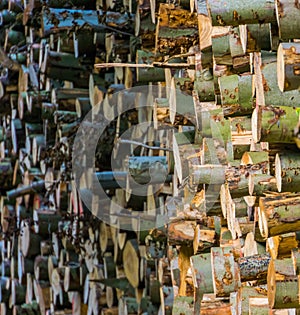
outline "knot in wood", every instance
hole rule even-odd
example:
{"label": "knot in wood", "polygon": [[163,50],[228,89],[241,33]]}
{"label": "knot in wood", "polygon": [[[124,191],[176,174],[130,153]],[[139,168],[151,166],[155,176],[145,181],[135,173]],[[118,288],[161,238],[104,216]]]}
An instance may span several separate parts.
{"label": "knot in wood", "polygon": [[284,296],[283,298],[283,302],[284,304],[291,303],[292,302],[291,297],[287,296]]}
{"label": "knot in wood", "polygon": [[233,278],[233,276],[231,272],[230,271],[226,271],[224,274],[223,279],[223,283],[227,284],[225,282],[231,281]]}

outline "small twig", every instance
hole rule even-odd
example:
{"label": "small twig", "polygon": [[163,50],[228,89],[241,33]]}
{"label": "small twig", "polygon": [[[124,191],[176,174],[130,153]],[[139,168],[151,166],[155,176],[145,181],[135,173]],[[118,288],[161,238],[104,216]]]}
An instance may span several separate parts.
{"label": "small twig", "polygon": [[119,138],[119,142],[122,143],[134,144],[140,146],[150,149],[155,150],[159,150],[168,151],[172,152],[174,150],[167,148],[159,147],[155,146],[151,146],[141,143],[137,141],[132,140],[120,139]]}
{"label": "small twig", "polygon": [[195,65],[194,64],[182,63],[170,63],[158,62],[154,62],[151,64],[142,63],[144,64],[121,63],[103,63],[95,64],[94,67],[96,68],[100,68],[119,67],[123,67],[142,68],[153,68],[157,67],[166,68],[190,68],[194,69]]}
{"label": "small twig", "polygon": [[116,67],[127,67],[144,68],[151,68],[155,67],[151,64],[140,64],[122,63],[99,63],[101,64],[97,64],[93,65],[97,68],[101,68]]}
{"label": "small twig", "polygon": [[165,60],[162,64],[165,64],[170,60],[177,58],[181,58],[186,57],[193,56],[197,53],[193,52],[189,52],[187,53],[179,54],[171,56]]}
{"label": "small twig", "polygon": [[85,21],[88,25],[92,26],[94,30],[106,29],[119,34],[127,36],[132,36],[134,35],[128,32],[122,31],[113,27],[103,24],[96,25],[90,22],[85,20]]}

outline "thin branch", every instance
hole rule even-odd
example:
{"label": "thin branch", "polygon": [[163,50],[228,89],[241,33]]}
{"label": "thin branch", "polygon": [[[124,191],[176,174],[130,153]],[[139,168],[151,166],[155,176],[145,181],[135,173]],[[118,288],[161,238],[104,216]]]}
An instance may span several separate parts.
{"label": "thin branch", "polygon": [[151,146],[141,143],[137,141],[124,139],[119,139],[119,142],[122,143],[134,144],[140,146],[150,149],[155,150],[159,150],[172,152],[174,150],[167,148],[159,147],[155,146]]}
{"label": "thin branch", "polygon": [[119,34],[127,36],[132,36],[134,35],[128,32],[122,31],[116,28],[109,26],[105,24],[99,24],[97,25],[85,20],[87,24],[91,26],[92,28],[93,26],[94,31],[98,31],[102,29],[106,29]]}
{"label": "thin branch", "polygon": [[142,68],[156,68],[154,67],[161,68],[189,68],[194,69],[195,67],[195,65],[194,64],[182,63],[170,63],[158,62],[154,62],[151,64],[142,64],[122,63],[106,63],[94,64],[94,67],[97,68],[102,68],[119,67],[123,67]]}
{"label": "thin branch", "polygon": [[32,194],[34,193],[43,191],[45,188],[45,182],[44,180],[40,180],[32,183],[26,186],[19,187],[19,188],[8,191],[7,190],[7,195],[8,199],[17,198],[23,196],[27,194]]}
{"label": "thin branch", "polygon": [[169,57],[162,63],[165,64],[170,60],[177,58],[181,58],[186,57],[193,56],[197,53],[195,52],[187,52],[189,53],[177,54]]}

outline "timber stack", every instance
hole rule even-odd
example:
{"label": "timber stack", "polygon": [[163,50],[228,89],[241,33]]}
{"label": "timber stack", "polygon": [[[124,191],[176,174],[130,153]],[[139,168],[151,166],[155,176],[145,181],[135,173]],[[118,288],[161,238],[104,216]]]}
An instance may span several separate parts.
{"label": "timber stack", "polygon": [[[292,0],[254,0],[250,2],[227,0],[169,1],[141,0],[1,0],[0,7],[0,195],[1,226],[0,314],[54,315],[177,314],[299,314],[300,234],[300,105],[300,3]],[[125,161],[118,162],[125,146],[129,148]],[[97,185],[105,192],[104,201],[96,194]],[[93,141],[95,157],[90,165],[90,145]],[[134,137],[121,137],[129,130]],[[101,129],[100,137],[94,132]],[[80,167],[86,171],[75,172]]]}

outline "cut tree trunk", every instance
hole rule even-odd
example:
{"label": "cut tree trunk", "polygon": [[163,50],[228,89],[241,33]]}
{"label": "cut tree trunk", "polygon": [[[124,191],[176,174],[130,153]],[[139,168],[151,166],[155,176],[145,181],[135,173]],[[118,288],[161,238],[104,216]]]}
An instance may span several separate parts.
{"label": "cut tree trunk", "polygon": [[264,23],[262,24],[247,24],[239,25],[240,35],[241,40],[244,53],[249,53],[263,50],[270,51],[272,46],[271,23]]}
{"label": "cut tree trunk", "polygon": [[194,45],[199,42],[198,23],[197,14],[184,9],[178,8],[171,4],[165,4],[161,3],[159,9],[159,17],[157,25],[156,32],[155,51],[162,53],[166,55],[173,55],[180,54],[188,52],[188,48]]}
{"label": "cut tree trunk", "polygon": [[[64,32],[72,30],[75,22],[77,26],[85,27],[83,26],[86,25],[95,30],[101,29],[102,30],[106,30],[106,29],[110,31],[119,28],[119,32],[123,32],[122,29],[126,29],[130,30],[132,21],[134,16],[131,14],[122,14],[118,12],[106,12],[104,15],[104,12],[100,10],[100,16],[102,15],[105,21],[103,24],[99,23],[98,15],[98,11],[86,10],[78,10],[47,8],[42,11],[41,36],[47,36],[53,33]],[[131,33],[126,33],[127,35]]]}
{"label": "cut tree trunk", "polygon": [[[268,105],[277,106],[291,106],[298,107],[299,105],[297,101],[300,92],[299,90],[295,90],[283,92],[280,91],[277,80],[277,68],[278,70],[277,62],[269,62],[263,55],[261,68],[262,76],[262,81],[261,83],[263,87],[263,92],[265,100],[265,105],[270,106]],[[258,105],[263,105],[262,103]]]}
{"label": "cut tree trunk", "polygon": [[275,175],[277,188],[279,192],[287,192],[285,191],[294,192],[300,192],[300,185],[299,187],[300,182],[299,180],[300,176],[299,172],[300,170],[300,166],[298,156],[298,154],[291,154],[287,155],[281,154],[276,154],[275,161]]}
{"label": "cut tree trunk", "polygon": [[134,288],[138,288],[141,284],[141,272],[140,255],[138,245],[136,239],[132,239],[127,241],[125,247],[123,251],[123,258],[124,268],[125,274],[129,282]]}
{"label": "cut tree trunk", "polygon": [[278,186],[276,182],[276,177],[265,174],[251,174],[249,177],[249,183],[248,181],[249,189],[249,193],[252,197],[252,195],[257,196],[263,196],[268,192],[274,192],[278,191]]}
{"label": "cut tree trunk", "polygon": [[230,115],[234,114],[237,115],[246,115],[251,113],[253,107],[252,84],[252,75],[233,75],[220,77],[218,80],[220,89],[222,107],[224,111],[224,114]]}
{"label": "cut tree trunk", "polygon": [[201,254],[193,256],[192,255],[190,259],[191,261],[191,267],[194,284],[195,287],[198,287],[199,291],[199,294],[202,295],[205,293],[213,293],[214,291],[213,281],[212,276],[212,272],[211,257],[210,253],[206,253],[208,254]]}
{"label": "cut tree trunk", "polygon": [[287,0],[279,0],[281,1],[276,1],[276,5],[275,5],[278,24],[279,30],[279,36],[281,40],[288,40],[294,38],[300,38],[300,27],[299,10],[299,6],[298,2],[291,2]]}
{"label": "cut tree trunk", "polygon": [[[138,68],[136,69],[137,81],[140,82],[160,82],[165,81],[165,73],[163,68],[153,67],[155,68]],[[156,55],[151,52],[149,52],[141,50],[137,50],[136,57],[136,63],[139,64],[152,64],[153,61],[153,57],[154,59]]]}
{"label": "cut tree trunk", "polygon": [[276,18],[274,10],[275,5],[274,1],[256,0],[250,3],[246,2],[239,2],[241,3],[223,1],[209,0],[207,4],[213,26],[217,26],[232,25],[236,26],[242,24],[258,24],[265,23],[276,22]]}
{"label": "cut tree trunk", "polygon": [[198,15],[198,25],[199,31],[200,49],[202,50],[211,46],[211,37],[212,25],[210,17],[209,19],[209,14],[208,12],[206,3],[204,1],[200,1],[195,3]]}
{"label": "cut tree trunk", "polygon": [[296,231],[300,228],[300,220],[299,207],[300,197],[299,195],[287,194],[282,193],[280,194],[275,194],[274,196],[262,197],[259,200],[259,208],[258,212],[259,216],[259,225],[260,231],[262,236],[266,238],[268,237],[286,233]]}
{"label": "cut tree trunk", "polygon": [[238,260],[239,267],[240,269],[241,281],[250,281],[257,280],[266,279],[267,275],[268,268],[271,258],[269,254],[264,254],[262,255],[254,255],[249,257],[243,257]]}
{"label": "cut tree trunk", "polygon": [[232,248],[228,247],[219,248],[215,247],[211,249],[212,268],[212,272],[214,289],[215,294],[220,297],[229,296],[231,292],[235,291],[241,286],[240,280],[240,276],[238,264],[235,261],[232,252]]}
{"label": "cut tree trunk", "polygon": [[259,141],[273,143],[271,144],[280,143],[295,143],[294,136],[294,131],[298,124],[299,119],[296,107],[283,106],[277,107],[273,104],[268,106],[259,106],[259,108],[254,110],[252,116],[252,124],[253,140],[256,144]]}
{"label": "cut tree trunk", "polygon": [[300,307],[298,295],[298,278],[293,272],[293,267],[290,259],[279,260],[271,260],[268,270],[268,295],[269,307],[277,309],[294,308],[298,308]]}
{"label": "cut tree trunk", "polygon": [[267,251],[272,255],[270,256],[274,259],[283,258],[287,258],[291,257],[292,250],[298,247],[298,243],[296,237],[296,233],[292,232],[290,233],[282,234],[277,236],[269,237],[267,241]]}
{"label": "cut tree trunk", "polygon": [[289,91],[298,89],[300,85],[300,43],[281,43],[278,48],[277,57],[277,79],[279,88],[281,92]]}

